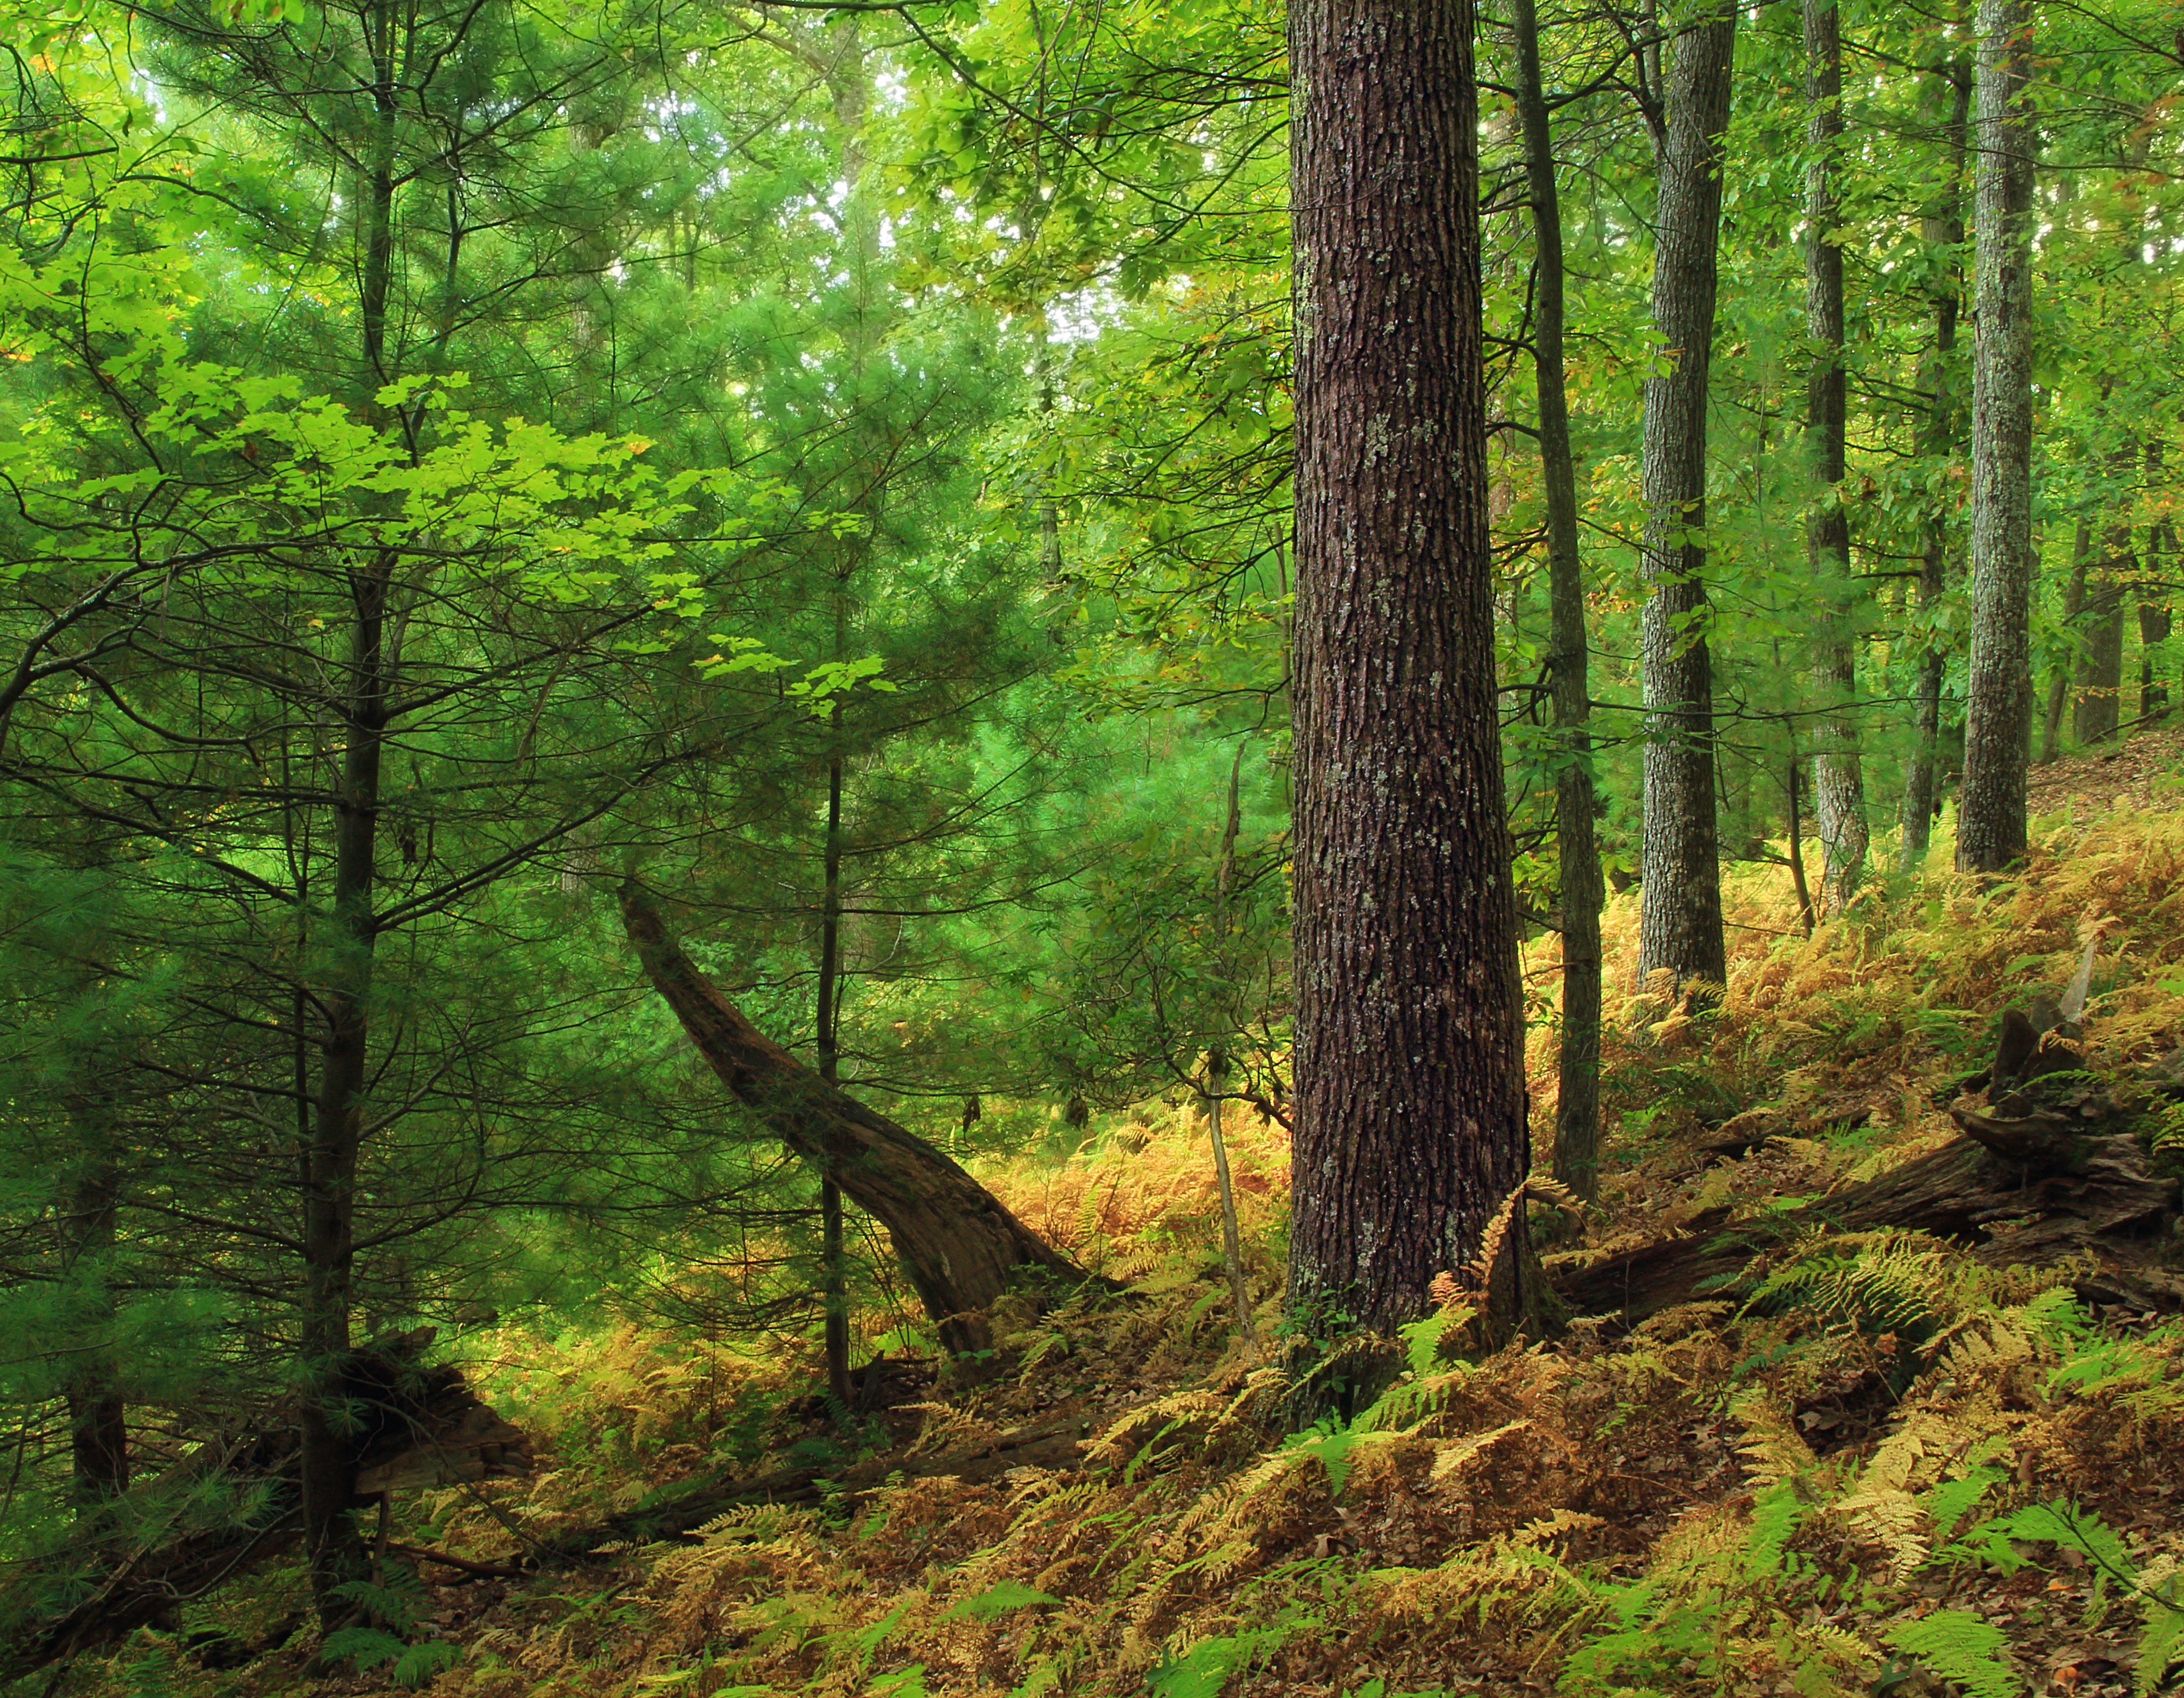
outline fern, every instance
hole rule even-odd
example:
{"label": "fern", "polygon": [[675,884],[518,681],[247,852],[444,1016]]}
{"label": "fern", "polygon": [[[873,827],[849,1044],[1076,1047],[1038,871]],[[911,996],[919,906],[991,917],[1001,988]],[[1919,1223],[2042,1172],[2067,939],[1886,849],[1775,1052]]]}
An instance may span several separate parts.
{"label": "fern", "polygon": [[358,1672],[365,1672],[382,1664],[398,1661],[409,1648],[404,1640],[382,1628],[352,1625],[327,1634],[320,1646],[320,1656],[322,1661],[348,1661]]}
{"label": "fern", "polygon": [[1938,1611],[1921,1618],[1899,1624],[1888,1633],[1886,1640],[1919,1660],[1937,1674],[1962,1686],[1969,1698],[2018,1698],[2025,1688],[2020,1675],[1999,1656],[2009,1647],[2005,1634],[1977,1617],[1958,1611]]}
{"label": "fern", "polygon": [[2174,1556],[2164,1556],[2148,1567],[2137,1597],[2147,1615],[2139,1646],[2134,1686],[2135,1698],[2148,1698],[2162,1684],[2170,1662],[2184,1656],[2184,1568]]}
{"label": "fern", "polygon": [[975,1597],[961,1600],[943,1613],[940,1620],[965,1619],[985,1621],[1012,1611],[1036,1606],[1061,1604],[1061,1600],[1019,1581],[1005,1578]]}

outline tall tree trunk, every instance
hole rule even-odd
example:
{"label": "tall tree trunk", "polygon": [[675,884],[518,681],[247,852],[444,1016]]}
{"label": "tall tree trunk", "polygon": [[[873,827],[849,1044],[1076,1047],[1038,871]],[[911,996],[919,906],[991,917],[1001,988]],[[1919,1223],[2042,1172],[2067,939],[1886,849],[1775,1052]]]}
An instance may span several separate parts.
{"label": "tall tree trunk", "polygon": [[[1947,654],[1930,635],[1920,659],[1914,690],[1914,751],[1907,778],[1902,817],[1902,868],[1908,872],[1924,865],[1930,847],[1932,820],[1937,809],[1941,706]],[[1955,451],[1958,426],[1953,365],[1961,303],[1959,280],[1951,266],[1933,290],[1934,338],[1918,383],[1926,399],[1919,449],[1930,461],[1943,461]],[[1949,167],[1942,190],[1921,214],[1921,240],[1954,251],[1964,240],[1962,206],[1963,176],[1968,147],[1972,83],[1969,67],[1953,61],[1936,71],[1949,88]],[[1921,617],[1930,625],[1947,590],[1951,504],[1945,495],[1935,500],[1925,524],[1918,591]]]}
{"label": "tall tree trunk", "polygon": [[1562,1007],[1554,1173],[1557,1181],[1588,1201],[1597,1193],[1599,1153],[1599,1074],[1602,958],[1600,915],[1604,899],[1589,730],[1589,644],[1563,345],[1566,293],[1560,207],[1549,108],[1544,87],[1535,0],[1512,0],[1519,75],[1518,90],[1535,243],[1535,351],[1541,468],[1547,519],[1551,614],[1550,687],[1561,762],[1557,774],[1557,832],[1561,893]]}
{"label": "tall tree trunk", "polygon": [[71,1460],[71,1488],[79,1527],[104,1520],[106,1507],[128,1489],[130,1472],[125,1403],[113,1351],[114,1303],[109,1285],[120,1198],[120,1142],[111,1081],[95,1075],[114,1058],[95,1047],[87,1053],[84,1086],[68,1103],[78,1163],[65,1227],[67,1276],[81,1287],[97,1286],[86,1321],[90,1336],[73,1343],[78,1362],[64,1388]]}
{"label": "tall tree trunk", "polygon": [[2032,209],[2036,132],[2029,88],[2031,53],[2030,0],[1980,0],[1977,26],[1975,335],[1970,560],[1973,584],[1971,648],[1967,687],[1965,762],[1958,830],[1958,864],[1963,870],[1997,874],[2021,858],[2027,846],[2026,762],[2032,701],[2028,610],[2033,566],[2031,528]]}
{"label": "tall tree trunk", "polygon": [[[2170,594],[2162,578],[2162,561],[2175,556],[2168,523],[2158,514],[2148,525],[2144,547],[2142,597],[2137,606],[2142,647],[2138,716],[2144,720],[2165,712],[2170,697],[2161,671],[2162,650],[2171,636],[2172,617]],[[2158,503],[2163,500],[2164,451],[2161,439],[2158,434],[2148,437],[2145,451],[2146,487]]]}
{"label": "tall tree trunk", "polygon": [[[343,754],[336,796],[326,982],[315,988],[324,1027],[309,1141],[301,1162],[304,1276],[298,1338],[303,1394],[299,1399],[300,1496],[313,1593],[322,1623],[330,1627],[356,1612],[335,1589],[370,1572],[352,1511],[354,1457],[341,1371],[352,1349],[356,1189],[370,1057],[370,995],[378,930],[375,911],[377,832],[390,690],[385,637],[395,558],[382,550],[350,567],[349,655],[341,684],[339,740]],[[366,13],[366,46],[372,64],[376,131],[362,222],[360,389],[376,425],[394,428],[376,396],[392,375],[387,339],[395,252],[394,170],[399,109],[395,73],[400,12],[382,3]]]}
{"label": "tall tree trunk", "polygon": [[[1241,1254],[1240,1226],[1232,1174],[1222,1125],[1223,1092],[1229,1057],[1218,1045],[1206,1054],[1204,1100],[1222,1219],[1224,1266],[1242,1337],[1248,1341],[1254,1336],[1253,1319]],[[1230,927],[1229,905],[1235,867],[1235,846],[1240,833],[1240,774],[1245,744],[1239,740],[1228,788],[1226,816],[1217,866],[1213,929],[1217,951],[1224,950]]]}
{"label": "tall tree trunk", "polygon": [[[1296,314],[1296,606],[1293,680],[1295,807],[1295,1120],[1289,1304],[1310,1332],[1394,1328],[1429,1311],[1434,1280],[1480,1255],[1486,1230],[1529,1170],[1520,988],[1496,712],[1492,554],[1488,518],[1471,8],[1463,0],[1295,0],[1288,15],[1294,103],[1292,193]],[[1491,1318],[1513,1326],[1524,1304],[1524,1215],[1518,1207],[1487,1272]]]}
{"label": "tall tree trunk", "polygon": [[[855,293],[855,316],[846,338],[854,374],[852,433],[861,450],[852,505],[867,522],[842,541],[836,571],[833,660],[848,659],[853,588],[857,574],[869,563],[872,533],[882,505],[887,453],[863,413],[865,379],[884,337],[885,323],[877,297],[885,286],[878,276],[879,222],[867,172],[865,128],[870,115],[872,80],[861,20],[854,14],[827,21],[827,35],[809,47],[832,52],[827,77],[832,105],[841,137],[842,226]],[[841,739],[843,708],[838,706],[829,724],[827,815],[824,847],[821,968],[817,998],[816,1058],[820,1076],[828,1086],[838,1082],[841,991],[842,825],[845,759]],[[827,1170],[822,1176],[823,1348],[830,1394],[846,1410],[850,1401],[849,1301],[844,1190],[838,1175]]]}
{"label": "tall tree trunk", "polygon": [[2081,623],[2086,604],[2092,543],[2090,520],[2081,514],[2076,522],[2070,566],[2064,592],[2063,627],[2071,645],[2058,662],[2052,680],[2038,760],[2043,765],[2055,761],[2060,754],[2062,723],[2070,701],[2071,679],[2076,668],[2076,645],[2081,640]]}
{"label": "tall tree trunk", "polygon": [[1814,505],[1808,523],[1808,567],[1821,611],[1813,679],[1825,710],[1818,719],[1814,775],[1816,824],[1823,852],[1821,912],[1825,916],[1842,913],[1863,880],[1869,843],[1863,769],[1856,714],[1855,584],[1851,573],[1848,521],[1840,489],[1847,471],[1847,389],[1843,255],[1833,236],[1840,214],[1834,180],[1843,135],[1840,21],[1836,0],[1803,0],[1802,20],[1807,68],[1808,169],[1804,249],[1808,334],[1814,346],[1808,386],[1807,427]]}
{"label": "tall tree trunk", "polygon": [[1649,591],[1642,618],[1644,701],[1649,716],[1644,759],[1645,817],[1640,969],[1641,980],[1660,970],[1719,986],[1727,978],[1720,894],[1705,545],[1708,396],[1717,290],[1723,141],[1730,110],[1737,7],[1715,5],[1676,37],[1667,85],[1668,131],[1660,154],[1652,309],[1666,368],[1646,380],[1641,479],[1647,511],[1642,564]]}
{"label": "tall tree trunk", "polygon": [[[838,1082],[842,901],[842,813],[844,762],[838,748],[829,758],[827,804],[822,861],[822,902],[820,958],[816,1010],[817,1072],[830,1085]],[[845,1417],[854,1393],[850,1376],[849,1305],[843,1194],[838,1181],[829,1173],[822,1178],[822,1288],[825,1362],[830,1392]],[[841,658],[844,612],[838,606],[836,658]]]}
{"label": "tall tree trunk", "polygon": [[623,924],[649,979],[721,1081],[798,1156],[839,1184],[844,1194],[883,1225],[946,1349],[961,1360],[986,1348],[990,1338],[983,1310],[1028,1277],[1041,1276],[1075,1287],[1088,1276],[1068,1259],[1048,1246],[953,1160],[905,1129],[852,1098],[758,1031],[731,1002],[696,969],[668,934],[656,908],[634,885],[626,885],[620,897]]}
{"label": "tall tree trunk", "polygon": [[2083,643],[2076,695],[2074,735],[2082,748],[2109,736],[2120,724],[2124,668],[2126,588],[2137,573],[2131,522],[2139,457],[2137,443],[2127,437],[2112,453],[2110,462],[2113,522],[2108,527],[2099,557],[2093,563],[2086,591]]}

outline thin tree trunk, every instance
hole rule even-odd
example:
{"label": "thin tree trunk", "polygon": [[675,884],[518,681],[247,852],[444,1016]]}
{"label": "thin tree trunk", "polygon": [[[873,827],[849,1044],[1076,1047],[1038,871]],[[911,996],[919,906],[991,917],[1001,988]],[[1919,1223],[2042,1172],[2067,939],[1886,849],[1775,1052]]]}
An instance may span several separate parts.
{"label": "thin tree trunk", "polygon": [[[341,710],[342,765],[335,804],[329,980],[315,994],[326,1023],[309,1141],[303,1159],[304,1286],[298,1338],[304,1388],[299,1412],[301,1508],[313,1592],[321,1622],[330,1628],[355,1613],[355,1606],[335,1595],[337,1587],[367,1577],[370,1565],[352,1511],[353,1455],[340,1373],[351,1352],[356,1188],[370,1057],[370,996],[378,930],[375,912],[376,839],[391,682],[387,673],[386,632],[394,559],[383,550],[351,568],[349,651]],[[363,383],[372,396],[370,414],[383,428],[390,426],[375,396],[390,373],[387,336],[394,258],[394,165],[398,109],[395,76],[398,12],[381,4],[367,14],[367,45],[373,67],[376,134],[365,215],[360,318]]]}
{"label": "thin tree trunk", "polygon": [[1958,821],[1957,864],[1964,871],[2000,873],[2022,857],[2027,846],[2026,762],[2032,703],[2029,634],[2030,595],[2033,566],[2031,529],[2032,209],[2036,132],[2029,89],[2031,51],[2030,0],[1980,0],[1977,29],[1975,335],[1970,561],[1973,583],[1971,650],[1967,686],[1965,762]]}
{"label": "thin tree trunk", "polygon": [[[1296,318],[1296,604],[1293,681],[1295,808],[1295,1132],[1289,1306],[1307,1338],[1393,1328],[1429,1312],[1435,1280],[1493,1250],[1483,1279],[1490,1323],[1513,1327],[1526,1304],[1524,1212],[1489,1247],[1485,1236],[1529,1171],[1515,912],[1495,698],[1494,567],[1488,514],[1472,14],[1464,0],[1296,0],[1288,14],[1294,100],[1292,194]],[[1308,1383],[1292,1415],[1309,1415],[1316,1401]]]}
{"label": "thin tree trunk", "polygon": [[1550,686],[1561,762],[1557,773],[1557,832],[1561,893],[1562,1002],[1554,1174],[1558,1182],[1588,1202],[1596,1196],[1599,1164],[1599,1079],[1602,965],[1600,915],[1604,899],[1590,734],[1589,643],[1576,497],[1576,466],[1569,422],[1563,341],[1566,289],[1559,199],[1549,109],[1543,84],[1535,0],[1512,0],[1519,73],[1518,87],[1535,243],[1535,367],[1539,399],[1540,461],[1547,518],[1551,615]]}
{"label": "thin tree trunk", "polygon": [[95,1048],[89,1054],[84,1089],[70,1099],[70,1109],[81,1166],[72,1191],[66,1226],[66,1276],[81,1287],[97,1282],[96,1315],[85,1316],[92,1335],[75,1344],[80,1365],[70,1376],[65,1393],[71,1459],[71,1488],[79,1527],[103,1521],[107,1506],[128,1489],[130,1473],[125,1400],[120,1384],[111,1334],[115,1312],[109,1284],[121,1195],[118,1137],[111,1085],[91,1075],[113,1060]]}
{"label": "thin tree trunk", "polygon": [[[1920,660],[1914,691],[1914,751],[1907,779],[1902,818],[1902,868],[1907,873],[1924,865],[1930,847],[1932,822],[1937,810],[1941,707],[1947,654],[1930,635]],[[1922,424],[1920,452],[1930,460],[1942,460],[1954,452],[1958,428],[1953,367],[1961,304],[1959,280],[1951,271],[1933,293],[1934,341],[1918,387],[1929,399]],[[1954,251],[1963,244],[1962,181],[1968,148],[1971,81],[1968,67],[1953,63],[1939,69],[1952,92],[1947,131],[1951,145],[1951,165],[1943,191],[1921,215],[1921,240]],[[1936,499],[1926,522],[1918,589],[1922,619],[1930,625],[1947,592],[1950,549],[1949,501]]]}
{"label": "thin tree trunk", "polygon": [[1786,772],[1788,818],[1788,857],[1802,930],[1808,938],[1815,930],[1815,908],[1810,889],[1802,848],[1802,808],[1800,762],[1795,750],[1794,733]]}
{"label": "thin tree trunk", "polygon": [[1802,20],[1807,70],[1808,169],[1804,249],[1808,332],[1815,349],[1808,384],[1808,449],[1812,459],[1814,511],[1808,522],[1808,566],[1821,610],[1813,681],[1826,710],[1817,721],[1819,746],[1814,757],[1816,824],[1823,851],[1821,913],[1841,914],[1862,883],[1869,843],[1856,711],[1855,584],[1851,571],[1848,522],[1840,489],[1847,471],[1847,390],[1843,255],[1833,236],[1840,215],[1834,181],[1842,139],[1841,23],[1836,0],[1803,0]]}
{"label": "thin tree trunk", "polygon": [[2134,492],[2129,488],[2140,459],[2136,443],[2127,439],[2111,455],[2110,468],[2114,484],[2109,493],[2115,519],[2105,533],[2103,550],[2092,563],[2086,587],[2082,642],[2073,733],[2080,747],[2087,747],[2113,734],[2120,723],[2124,669],[2126,586],[2137,574],[2131,519]]}
{"label": "thin tree trunk", "polygon": [[2037,763],[2049,764],[2060,757],[2061,728],[2070,700],[2071,679],[2075,667],[2075,650],[2086,598],[2091,547],[2091,523],[2082,514],[2076,522],[2070,572],[2065,583],[2062,624],[2072,646],[2057,663],[2051,684]]}
{"label": "thin tree trunk", "polygon": [[1074,1288],[1089,1276],[1032,1232],[956,1162],[899,1125],[855,1100],[761,1034],[694,967],[671,937],[651,901],[632,884],[620,895],[623,924],[651,981],[716,1073],[738,1099],[755,1111],[794,1153],[838,1182],[845,1196],[883,1225],[945,1348],[961,1361],[989,1347],[990,1335],[983,1311],[999,1297],[1037,1276]]}
{"label": "thin tree trunk", "polygon": [[[838,748],[829,759],[827,808],[824,847],[821,947],[816,1016],[818,1076],[831,1086],[838,1079],[842,835],[844,759]],[[830,1392],[845,1417],[854,1394],[850,1374],[849,1307],[843,1196],[839,1182],[830,1173],[822,1179],[822,1281],[825,1362]],[[841,656],[840,614],[838,608],[837,659]]]}
{"label": "thin tree trunk", "polygon": [[1729,115],[1738,8],[1718,4],[1677,36],[1667,83],[1668,132],[1661,154],[1652,310],[1667,368],[1646,380],[1641,483],[1647,511],[1642,565],[1649,591],[1642,615],[1643,692],[1649,718],[1644,759],[1645,815],[1640,967],[1641,980],[1658,971],[1719,986],[1727,973],[1720,895],[1706,561],[1707,406],[1717,291],[1723,139]]}
{"label": "thin tree trunk", "polygon": [[[1221,1122],[1228,1055],[1217,1046],[1208,1053],[1206,1064],[1206,1090],[1204,1098],[1223,1225],[1224,1266],[1243,1338],[1251,1341],[1255,1330],[1241,1254],[1240,1226],[1231,1170]],[[1229,901],[1234,880],[1235,846],[1240,832],[1240,772],[1245,744],[1239,740],[1227,793],[1227,812],[1217,869],[1214,928],[1217,952],[1223,949],[1229,930]]]}
{"label": "thin tree trunk", "polygon": [[[2142,648],[2138,717],[2144,721],[2166,711],[2170,697],[2160,668],[2162,650],[2171,636],[2172,615],[2169,592],[2162,580],[2162,561],[2175,556],[2166,520],[2157,517],[2147,526],[2142,597],[2137,606]],[[2158,502],[2163,499],[2164,448],[2159,434],[2149,437],[2145,449],[2145,475],[2148,489]]]}

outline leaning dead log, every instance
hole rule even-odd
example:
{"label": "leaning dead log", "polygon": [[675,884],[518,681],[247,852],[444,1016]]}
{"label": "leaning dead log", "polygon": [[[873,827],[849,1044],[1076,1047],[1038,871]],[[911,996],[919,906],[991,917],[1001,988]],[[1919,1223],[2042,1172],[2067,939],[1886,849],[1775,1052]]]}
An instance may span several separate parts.
{"label": "leaning dead log", "polygon": [[838,1184],[844,1193],[881,1222],[949,1353],[961,1358],[991,1343],[984,1311],[1030,1276],[1074,1287],[1095,1278],[1033,1232],[959,1165],[931,1145],[805,1067],[760,1031],[694,967],[670,936],[655,906],[632,883],[620,893],[623,924],[651,981],[724,1085],[797,1154]]}
{"label": "leaning dead log", "polygon": [[[164,1472],[114,1501],[93,1538],[72,1541],[13,1568],[0,1597],[0,1685],[84,1652],[108,1646],[291,1548],[300,1537],[300,1444],[290,1410],[279,1410],[265,1424],[210,1439]],[[343,1396],[356,1422],[353,1446],[356,1502],[363,1505],[398,1487],[432,1485],[521,1473],[531,1466],[527,1437],[479,1401],[457,1368],[419,1363],[434,1333],[427,1327],[377,1342],[352,1355],[340,1379]]]}
{"label": "leaning dead log", "polygon": [[2119,1129],[2116,1107],[2097,1086],[2058,1086],[2054,1073],[2025,1078],[2029,1057],[2004,1056],[2015,1063],[1981,1101],[1957,1103],[1949,1111],[1964,1134],[1943,1147],[1797,1209],[1741,1218],[1719,1209],[1687,1223],[1682,1233],[1563,1271],[1555,1287],[1573,1314],[1618,1314],[1630,1323],[1692,1299],[1737,1296],[1755,1260],[1819,1232],[1921,1231],[1965,1246],[1975,1257],[1995,1265],[2050,1264],[2079,1254],[2095,1270],[2079,1281],[2086,1297],[2164,1309],[2184,1308],[2184,1269],[2175,1265],[2178,1243],[2169,1231],[2179,1215],[2179,1181],[2155,1171],[2136,1137]]}

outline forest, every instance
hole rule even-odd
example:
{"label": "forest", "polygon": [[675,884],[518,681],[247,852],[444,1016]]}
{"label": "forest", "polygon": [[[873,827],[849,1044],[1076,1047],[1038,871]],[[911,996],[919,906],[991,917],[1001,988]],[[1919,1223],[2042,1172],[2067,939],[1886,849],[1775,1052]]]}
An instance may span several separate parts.
{"label": "forest", "polygon": [[447,1698],[1852,1698],[2184,1693],[2184,734],[2177,505],[2184,431],[2184,13],[2141,0],[0,0],[0,1690],[25,1698],[247,1698],[414,1690]]}

